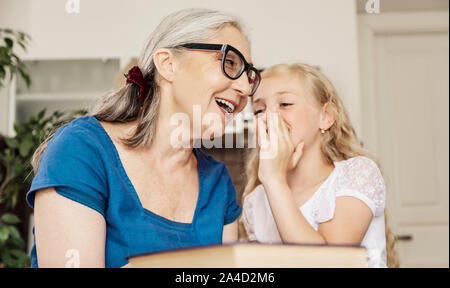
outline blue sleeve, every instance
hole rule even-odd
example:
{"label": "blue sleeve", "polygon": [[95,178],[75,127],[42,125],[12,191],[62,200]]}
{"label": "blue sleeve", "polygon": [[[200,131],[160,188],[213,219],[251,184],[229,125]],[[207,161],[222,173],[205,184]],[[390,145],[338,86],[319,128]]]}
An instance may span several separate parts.
{"label": "blue sleeve", "polygon": [[224,220],[224,226],[233,222],[241,215],[242,211],[242,210],[241,206],[237,203],[236,198],[236,192],[230,176],[226,168],[224,170],[226,182],[227,196],[227,205]]}
{"label": "blue sleeve", "polygon": [[92,135],[92,131],[81,127],[73,126],[69,124],[60,128],[49,142],[41,159],[39,168],[33,180],[31,187],[26,196],[26,201],[31,208],[34,208],[34,204],[35,192],[42,189],[53,187],[58,194],[89,207],[95,210],[104,216],[107,203],[107,193],[106,174],[98,143]]}

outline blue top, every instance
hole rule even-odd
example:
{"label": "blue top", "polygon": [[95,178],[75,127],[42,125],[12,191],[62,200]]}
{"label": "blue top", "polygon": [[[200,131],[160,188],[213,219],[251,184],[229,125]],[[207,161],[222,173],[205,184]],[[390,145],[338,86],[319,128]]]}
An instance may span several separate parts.
{"label": "blue top", "polygon": [[[204,245],[221,244],[223,226],[232,222],[241,214],[242,208],[236,203],[236,192],[224,163],[218,162],[198,148],[193,150],[198,162],[199,192],[192,224],[172,221],[143,208],[136,192],[125,171],[113,142],[96,118],[89,116],[83,116],[59,128],[49,143],[40,161],[39,169],[26,196],[27,203],[34,209],[34,197],[37,190],[53,187],[58,194],[94,209],[105,218],[107,231],[106,235],[105,262],[106,267],[120,267],[128,263],[126,257],[137,254]],[[32,267],[38,267],[35,244],[31,251]]]}

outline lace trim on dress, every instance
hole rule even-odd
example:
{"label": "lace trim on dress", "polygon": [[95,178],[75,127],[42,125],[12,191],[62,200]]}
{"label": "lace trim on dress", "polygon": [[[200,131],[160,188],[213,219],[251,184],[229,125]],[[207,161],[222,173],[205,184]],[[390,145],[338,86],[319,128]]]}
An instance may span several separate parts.
{"label": "lace trim on dress", "polygon": [[379,216],[384,212],[385,202],[385,184],[382,175],[375,162],[368,158],[363,156],[357,156],[343,161],[335,162],[335,170],[314,195],[313,212],[313,216],[316,222],[321,223],[331,220],[334,216],[335,206],[335,200],[337,196],[351,196],[359,199],[368,205],[375,216]]}

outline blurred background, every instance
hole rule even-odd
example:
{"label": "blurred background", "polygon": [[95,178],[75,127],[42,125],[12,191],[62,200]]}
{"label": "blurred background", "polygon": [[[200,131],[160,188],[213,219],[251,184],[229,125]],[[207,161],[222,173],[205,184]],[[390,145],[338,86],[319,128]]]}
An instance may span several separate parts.
{"label": "blurred background", "polygon": [[[254,62],[259,69],[282,62],[305,62],[319,67],[335,85],[350,115],[353,124],[364,145],[378,156],[387,186],[387,209],[392,230],[396,235],[401,267],[449,267],[449,261],[449,39],[449,0],[443,0],[248,0],[244,1],[178,0],[161,1],[143,0],[0,0],[0,259],[0,266],[27,266],[26,253],[31,244],[32,213],[24,203],[24,196],[33,177],[29,164],[29,159],[48,128],[70,120],[89,108],[97,98],[113,87],[124,84],[123,74],[136,60],[146,39],[163,17],[178,9],[201,7],[228,11],[240,17],[249,31]],[[245,162],[246,148],[205,149],[226,164],[235,184],[239,202],[245,183]],[[227,131],[227,135],[245,135],[253,117],[241,116]]]}

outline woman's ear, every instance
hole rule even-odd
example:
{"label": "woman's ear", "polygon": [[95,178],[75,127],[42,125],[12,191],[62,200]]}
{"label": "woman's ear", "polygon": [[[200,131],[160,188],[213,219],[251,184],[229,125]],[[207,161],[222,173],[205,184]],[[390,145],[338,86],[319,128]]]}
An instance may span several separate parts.
{"label": "woman's ear", "polygon": [[336,112],[335,105],[332,103],[328,102],[323,105],[323,106],[321,110],[319,128],[326,131],[327,130],[335,123],[336,119]]}
{"label": "woman's ear", "polygon": [[160,76],[164,79],[169,82],[172,82],[174,78],[175,66],[175,58],[173,53],[169,49],[163,48],[159,48],[155,53],[153,57],[153,60],[157,71]]}

